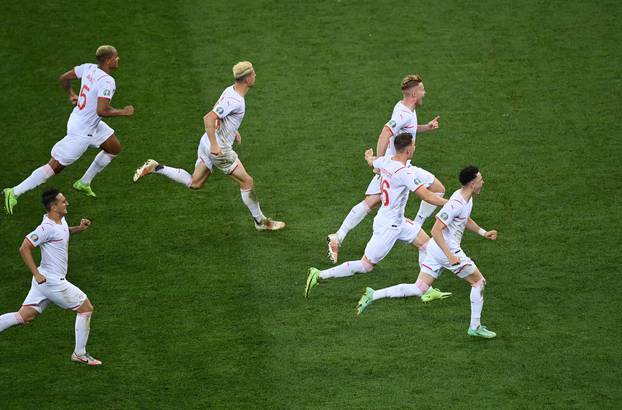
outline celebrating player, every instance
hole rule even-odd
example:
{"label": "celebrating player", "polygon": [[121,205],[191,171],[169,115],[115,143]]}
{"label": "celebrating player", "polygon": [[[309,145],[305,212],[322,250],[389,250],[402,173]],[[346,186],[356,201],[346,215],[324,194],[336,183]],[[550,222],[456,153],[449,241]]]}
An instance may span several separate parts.
{"label": "celebrating player", "polygon": [[[88,219],[82,219],[79,226],[69,227],[65,219],[69,204],[64,195],[55,189],[44,191],[42,198],[43,204],[47,212],[43,217],[42,223],[32,232],[26,236],[20,248],[21,257],[33,276],[30,290],[18,312],[7,313],[0,316],[0,333],[12,326],[19,324],[28,324],[44,311],[50,301],[62,308],[77,312],[75,327],[75,348],[70,360],[93,366],[102,365],[101,361],[95,359],[85,351],[90,329],[90,321],[93,310],[93,306],[85,293],[66,279],[68,264],[68,253],[69,237],[88,229],[91,223]],[[33,248],[41,246],[41,264],[37,268],[32,253]]]}
{"label": "celebrating player", "polygon": [[450,270],[458,277],[466,280],[471,286],[470,298],[471,304],[471,319],[467,334],[474,337],[493,338],[497,335],[479,323],[484,302],[483,293],[486,280],[475,264],[464,252],[461,248],[461,241],[465,228],[470,231],[478,233],[487,239],[493,240],[497,239],[497,230],[487,231],[481,228],[470,217],[473,204],[472,196],[480,194],[484,181],[477,167],[470,166],[463,169],[458,176],[463,188],[456,191],[436,216],[436,221],[432,231],[432,239],[427,246],[427,252],[421,264],[421,270],[415,284],[402,284],[378,290],[367,288],[357,305],[357,313],[361,313],[375,300],[388,297],[393,298],[401,298],[413,296],[424,298],[427,292],[443,268]]}
{"label": "celebrating player", "polygon": [[[94,177],[106,167],[121,152],[121,145],[112,128],[102,121],[100,117],[131,116],[135,109],[130,105],[122,109],[116,109],[111,106],[111,100],[116,90],[115,81],[110,74],[118,68],[119,58],[117,51],[113,46],[103,45],[96,50],[97,65],[88,63],[77,66],[61,75],[59,79],[64,90],[68,93],[70,102],[75,105],[67,124],[67,135],[53,146],[49,162],[38,168],[27,178],[17,186],[3,189],[6,212],[12,215],[18,197],[40,185],[79,159],[90,146],[101,149],[81,179],[74,183],[73,187],[88,196],[96,197],[90,186]],[[80,95],[76,95],[71,85],[71,80],[81,79]]]}
{"label": "celebrating player", "polygon": [[[414,137],[409,133],[403,133],[394,138],[393,144],[395,152],[393,156],[374,157],[371,149],[366,151],[365,158],[369,165],[375,169],[380,176],[380,184],[382,195],[382,204],[374,220],[373,229],[373,234],[365,249],[364,255],[361,260],[346,262],[338,266],[322,271],[312,267],[309,271],[305,289],[305,297],[308,297],[310,290],[322,279],[351,276],[357,273],[370,272],[390,251],[397,240],[411,244],[419,248],[421,258],[425,252],[424,248],[429,238],[421,228],[421,224],[416,221],[412,221],[404,217],[404,212],[410,192],[414,192],[422,199],[439,206],[445,204],[447,200],[429,191],[418,177],[417,172],[408,162],[412,157],[415,149]],[[426,301],[444,297],[445,294],[431,287],[425,297]]]}
{"label": "celebrating player", "polygon": [[249,210],[253,218],[256,230],[278,230],[285,227],[285,223],[265,217],[261,210],[254,191],[254,184],[253,179],[248,173],[232,147],[234,141],[241,143],[241,137],[238,131],[245,114],[245,96],[255,84],[256,74],[252,64],[246,60],[233,66],[233,74],[235,83],[224,90],[219,99],[211,111],[204,116],[204,123],[206,131],[200,140],[194,172],[191,176],[186,170],[162,165],[152,159],[147,160],[144,165],[137,169],[133,178],[134,182],[147,175],[154,173],[163,175],[191,189],[200,189],[205,183],[211,174],[215,166],[239,184],[242,200]]}
{"label": "celebrating player", "polygon": [[[415,108],[421,106],[426,92],[420,75],[408,75],[401,81],[401,87],[403,99],[396,103],[390,120],[385,125],[379,136],[376,150],[378,157],[386,155],[390,156],[395,154],[394,143],[395,136],[401,133],[410,133],[415,141],[417,133],[434,130],[439,127],[438,116],[426,124],[419,125]],[[336,233],[328,235],[328,255],[333,263],[337,263],[339,249],[348,232],[358,225],[372,210],[381,205],[381,195],[380,176],[376,174],[370,183],[365,194],[365,199],[353,207]],[[445,188],[442,184],[433,174],[419,167],[412,167],[412,170],[425,187],[440,197],[444,195]],[[436,206],[429,201],[422,201],[416,219],[417,223],[422,226],[428,216],[432,214]]]}

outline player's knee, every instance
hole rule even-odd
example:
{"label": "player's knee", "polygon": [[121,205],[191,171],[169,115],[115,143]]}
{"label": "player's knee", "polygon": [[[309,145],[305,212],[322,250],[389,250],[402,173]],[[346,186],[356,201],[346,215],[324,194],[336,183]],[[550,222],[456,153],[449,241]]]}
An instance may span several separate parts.
{"label": "player's knee", "polygon": [[374,264],[365,256],[361,259],[363,270],[363,272],[366,273],[373,271],[374,267]]}
{"label": "player's knee", "polygon": [[201,181],[192,181],[190,185],[188,185],[188,188],[192,190],[197,190],[201,188],[202,188],[203,184]]}
{"label": "player's knee", "polygon": [[245,190],[252,190],[254,187],[254,181],[252,177],[253,176],[248,175],[248,177],[243,180],[241,188]]}
{"label": "player's knee", "polygon": [[27,325],[31,323],[36,317],[37,316],[36,311],[31,311],[29,310],[25,311],[21,310],[15,314],[18,321],[21,325]]}
{"label": "player's knee", "polygon": [[484,288],[486,284],[486,280],[484,276],[483,278],[483,275],[480,275],[480,279],[471,284],[472,287],[477,288]]}

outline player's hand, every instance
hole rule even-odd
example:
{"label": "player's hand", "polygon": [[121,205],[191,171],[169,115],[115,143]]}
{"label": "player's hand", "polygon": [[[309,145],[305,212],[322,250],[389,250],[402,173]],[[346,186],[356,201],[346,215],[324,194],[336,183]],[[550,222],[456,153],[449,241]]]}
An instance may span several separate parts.
{"label": "player's hand", "polygon": [[374,149],[370,148],[366,150],[364,154],[364,158],[369,161],[373,156],[373,150]]}
{"label": "player's hand", "polygon": [[222,150],[219,145],[218,147],[214,148],[213,147],[210,151],[210,155],[211,154],[215,156],[219,156],[223,154]]}
{"label": "player's hand", "polygon": [[78,96],[74,94],[73,94],[69,96],[69,100],[71,104],[75,106],[76,105],[78,100]]}
{"label": "player's hand", "polygon": [[495,240],[496,240],[497,236],[497,231],[495,230],[490,230],[489,232],[488,230],[484,236],[486,239]]}
{"label": "player's hand", "polygon": [[458,265],[460,264],[460,259],[455,254],[451,254],[449,258],[449,262],[451,266]]}
{"label": "player's hand", "polygon": [[437,116],[429,122],[427,124],[428,129],[430,130],[434,130],[439,128],[439,122],[440,116]]}
{"label": "player's hand", "polygon": [[46,277],[41,274],[38,271],[37,273],[33,275],[37,283],[40,285],[46,282]]}
{"label": "player's hand", "polygon": [[236,132],[235,140],[237,143],[238,144],[242,144],[242,138],[239,132]]}
{"label": "player's hand", "polygon": [[79,225],[82,230],[86,230],[91,225],[91,221],[88,219],[84,218],[80,220],[80,225]]}
{"label": "player's hand", "polygon": [[129,105],[123,108],[124,111],[126,116],[132,116],[134,113],[134,107],[131,105]]}

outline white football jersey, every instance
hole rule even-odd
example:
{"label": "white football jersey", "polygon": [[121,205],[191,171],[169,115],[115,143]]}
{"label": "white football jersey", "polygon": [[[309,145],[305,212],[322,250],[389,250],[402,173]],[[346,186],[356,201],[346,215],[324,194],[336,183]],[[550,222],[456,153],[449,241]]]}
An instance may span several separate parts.
{"label": "white football jersey", "polygon": [[382,203],[374,221],[389,226],[395,225],[399,228],[404,218],[404,210],[410,194],[423,186],[422,182],[416,177],[413,167],[409,165],[404,165],[388,156],[376,158],[372,166],[379,171],[381,179],[381,199]]}
{"label": "white football jersey", "polygon": [[216,132],[216,137],[218,144],[222,147],[226,147],[231,148],[235,139],[236,134],[243,120],[245,112],[245,102],[244,97],[237,93],[233,85],[226,88],[212,110],[217,115],[220,120],[220,125]]}
{"label": "white football jersey", "polygon": [[66,277],[68,266],[68,246],[70,234],[68,225],[63,217],[60,224],[58,224],[44,215],[42,222],[35,230],[26,236],[28,240],[33,246],[41,248],[41,261],[39,269],[44,276],[59,279]]}
{"label": "white football jersey", "polygon": [[467,223],[470,217],[473,202],[471,197],[467,202],[463,197],[460,190],[453,193],[449,200],[441,209],[435,217],[447,227],[443,231],[443,236],[451,251],[460,249],[462,237]]}
{"label": "white football jersey", "polygon": [[401,133],[410,133],[413,137],[414,142],[416,138],[417,126],[418,125],[416,112],[412,110],[399,101],[395,106],[390,120],[384,125],[391,130],[392,134],[385,155],[391,156],[395,155],[394,138]]}
{"label": "white football jersey", "polygon": [[115,80],[109,75],[102,70],[95,64],[86,63],[75,67],[74,71],[77,77],[81,79],[81,84],[77,102],[69,118],[67,125],[68,134],[92,134],[100,121],[101,117],[97,113],[98,98],[105,98],[111,100],[116,90]]}

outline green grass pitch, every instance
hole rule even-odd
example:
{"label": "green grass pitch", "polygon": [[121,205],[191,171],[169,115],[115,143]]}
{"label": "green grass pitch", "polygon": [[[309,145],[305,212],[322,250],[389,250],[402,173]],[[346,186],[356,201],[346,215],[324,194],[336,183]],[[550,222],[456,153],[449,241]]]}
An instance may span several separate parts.
{"label": "green grass pitch", "polygon": [[[622,400],[620,284],[622,153],[620,140],[622,7],[617,1],[321,1],[311,2],[117,1],[6,2],[0,32],[0,85],[1,91],[0,186],[14,186],[49,159],[50,148],[63,136],[70,108],[56,78],[74,65],[90,61],[98,44],[115,44],[121,55],[114,106],[135,105],[135,117],[110,119],[125,150],[93,183],[97,200],[80,196],[70,188],[94,158],[94,150],[46,184],[66,191],[70,204],[69,222],[91,217],[92,229],[71,240],[69,279],[87,292],[95,307],[88,350],[105,364],[93,370],[68,361],[74,344],[74,315],[51,306],[33,325],[0,333],[0,409],[105,408],[615,408]],[[415,162],[434,173],[452,193],[458,186],[456,171],[471,162],[480,166],[487,182],[472,215],[484,228],[500,230],[496,243],[468,233],[462,245],[489,279],[482,321],[499,335],[490,341],[468,339],[469,287],[446,272],[437,283],[454,296],[426,306],[415,299],[382,301],[371,306],[362,318],[355,318],[355,305],[363,289],[413,281],[417,273],[416,253],[400,245],[372,273],[323,283],[304,301],[303,292],[307,266],[328,267],[324,239],[362,197],[371,175],[361,156],[375,141],[399,95],[399,80],[408,73],[421,73],[428,92],[418,114],[422,123],[440,114],[440,130],[419,136]],[[253,176],[264,213],[288,223],[287,229],[273,234],[256,232],[235,184],[217,172],[200,191],[192,192],[164,178],[148,178],[135,185],[131,180],[134,169],[148,158],[192,170],[203,126],[202,118],[231,80],[231,65],[245,58],[255,63],[258,84],[248,95],[239,156]],[[16,252],[24,236],[41,221],[40,188],[21,196],[14,217],[0,216],[0,313],[16,310],[28,291],[30,276]],[[372,217],[348,236],[340,260],[359,259],[370,236]],[[413,216],[419,204],[412,199],[406,211]]]}

